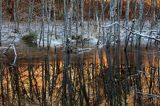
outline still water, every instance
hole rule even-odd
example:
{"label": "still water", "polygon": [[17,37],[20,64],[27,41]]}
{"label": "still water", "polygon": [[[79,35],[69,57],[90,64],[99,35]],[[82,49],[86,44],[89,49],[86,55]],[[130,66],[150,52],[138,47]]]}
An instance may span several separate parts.
{"label": "still water", "polygon": [[18,55],[16,65],[12,66],[10,63],[14,60],[13,59],[12,55],[7,57],[6,61],[2,61],[1,64],[1,105],[24,105],[28,106],[37,105],[70,105],[92,105],[109,106],[116,105],[114,106],[125,105],[131,106],[144,105],[142,106],[151,105],[160,105],[160,53],[158,48],[152,47],[146,48],[142,46],[139,50],[135,47],[129,47],[125,53],[123,46],[118,49],[115,47],[106,48],[105,45],[102,49],[97,48],[71,49],[65,52],[62,47],[57,48],[53,48],[49,50],[45,49],[30,48],[26,49],[20,49],[17,51]]}

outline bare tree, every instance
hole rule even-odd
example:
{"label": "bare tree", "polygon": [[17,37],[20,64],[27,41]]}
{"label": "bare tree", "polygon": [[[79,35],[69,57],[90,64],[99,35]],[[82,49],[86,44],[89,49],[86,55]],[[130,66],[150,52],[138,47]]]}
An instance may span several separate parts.
{"label": "bare tree", "polygon": [[15,27],[14,31],[15,33],[19,32],[19,17],[18,10],[19,4],[19,0],[15,0],[14,3],[14,19]]}
{"label": "bare tree", "polygon": [[[81,36],[85,35],[84,34],[84,0],[80,0],[80,5],[81,17]],[[82,45],[83,47],[83,43],[82,41]]]}
{"label": "bare tree", "polygon": [[0,0],[0,47],[2,44],[2,40],[1,42],[2,36],[2,0]]}
{"label": "bare tree", "polygon": [[42,44],[44,48],[44,31],[45,17],[45,1],[43,0],[41,0],[41,31],[39,40],[39,44],[40,46],[42,40]]}
{"label": "bare tree", "polygon": [[29,33],[31,30],[31,26],[33,15],[33,10],[34,6],[33,8],[34,4],[34,0],[29,0],[29,10],[28,8],[29,12],[28,21],[29,26],[28,24]]}

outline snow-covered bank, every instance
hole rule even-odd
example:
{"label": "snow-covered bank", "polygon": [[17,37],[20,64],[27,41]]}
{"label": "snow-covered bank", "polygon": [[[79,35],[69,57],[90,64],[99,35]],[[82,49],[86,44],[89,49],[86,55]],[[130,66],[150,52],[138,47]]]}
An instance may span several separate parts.
{"label": "snow-covered bank", "polygon": [[[110,31],[109,29],[114,26],[116,25],[120,26],[120,34],[119,34],[121,46],[125,44],[126,34],[127,32],[128,36],[130,32],[131,33],[129,37],[129,38],[133,38],[135,40],[139,35],[141,38],[141,44],[146,45],[148,41],[148,39],[150,39],[155,42],[155,41],[160,42],[159,35],[159,28],[157,27],[151,30],[150,25],[148,21],[144,24],[144,27],[140,34],[140,32],[137,29],[131,30],[132,22],[128,22],[128,27],[125,27],[124,23],[122,20],[120,23],[116,22],[111,24],[111,22],[109,21],[105,21],[101,27],[96,26],[91,21],[89,25],[88,26],[88,22],[84,22],[82,27],[79,22],[77,26],[73,22],[70,27],[69,25],[65,31],[63,22],[57,22],[56,24],[52,23],[45,23],[43,27],[42,27],[41,23],[32,23],[30,27],[31,31],[36,32],[38,35],[37,43],[41,46],[45,46],[50,45],[50,47],[56,47],[65,46],[66,42],[65,34],[66,35],[68,35],[69,44],[74,45],[78,42],[83,42],[85,48],[85,45],[89,45],[93,47],[103,47],[109,39],[110,43],[114,42],[118,39],[117,35],[114,34],[114,31]],[[2,26],[2,46],[6,46],[13,42],[14,44],[18,44],[21,40],[21,38],[29,33],[28,27],[28,23],[20,23],[19,26],[19,32],[17,33],[14,32],[14,23],[9,23],[5,22]],[[41,38],[41,42],[40,40],[40,36],[44,36]],[[77,37],[76,40],[72,38]],[[129,39],[129,43],[130,41],[132,39]],[[44,33],[41,32],[44,30]]]}

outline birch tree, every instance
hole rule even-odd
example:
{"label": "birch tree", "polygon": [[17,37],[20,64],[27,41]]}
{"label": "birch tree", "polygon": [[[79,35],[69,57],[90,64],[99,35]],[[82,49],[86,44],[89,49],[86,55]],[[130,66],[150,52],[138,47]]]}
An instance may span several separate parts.
{"label": "birch tree", "polygon": [[[80,4],[81,8],[80,6],[81,16],[81,36],[85,35],[84,34],[84,0],[80,0]],[[83,43],[82,41],[82,45],[83,47]]]}
{"label": "birch tree", "polygon": [[102,12],[101,11],[102,16],[101,14],[102,18],[101,16],[102,20],[102,24],[104,24],[105,15],[104,11],[105,13],[104,4],[105,6],[105,2],[106,1],[102,0],[101,4],[101,8]]}
{"label": "birch tree", "polygon": [[99,19],[98,14],[99,10],[98,7],[99,9],[98,5],[98,1],[96,1],[95,11],[96,23],[96,27],[97,29],[96,28],[97,32],[99,28]]}
{"label": "birch tree", "polygon": [[18,12],[19,0],[15,0],[14,3],[14,18],[15,28],[14,32],[16,33],[19,32],[19,19]]}
{"label": "birch tree", "polygon": [[122,16],[123,6],[123,0],[120,0],[120,18]]}
{"label": "birch tree", "polygon": [[74,1],[72,0],[70,0],[70,7],[68,16],[70,17],[68,17],[69,21],[68,24],[69,22],[69,34],[71,37],[71,29],[72,25],[73,13],[73,9]]}
{"label": "birch tree", "polygon": [[47,40],[47,46],[49,50],[51,40],[50,39],[51,34],[53,31],[52,29],[51,31],[50,32],[50,27],[52,25],[52,28],[53,29],[53,25],[51,23],[52,23],[51,20],[51,14],[52,4],[52,0],[48,0],[47,5],[47,10],[48,8],[47,13],[47,17],[48,27]]}
{"label": "birch tree", "polygon": [[152,25],[150,26],[154,26],[156,19],[156,4],[157,0],[153,0],[151,1],[152,11],[152,17],[153,17],[152,21]]}
{"label": "birch tree", "polygon": [[128,30],[127,29],[129,28],[128,24],[129,20],[129,14],[130,8],[129,10],[130,6],[130,0],[127,0],[126,9],[126,11],[125,24],[126,29],[127,27],[126,31],[125,45],[125,49],[127,52],[126,48],[127,49],[129,37],[128,34]]}
{"label": "birch tree", "polygon": [[[41,33],[40,33],[40,38],[39,38],[39,46],[41,44],[41,40],[43,44],[43,47],[44,47],[44,21],[45,21],[45,6],[44,6],[45,4],[44,4],[45,2],[44,0],[41,0]],[[43,41],[42,40],[43,40]]]}
{"label": "birch tree", "polygon": [[87,24],[88,34],[88,38],[90,35],[90,30],[89,32],[90,28],[90,20],[91,16],[90,18],[91,12],[90,8],[91,10],[91,0],[88,0],[88,12],[87,10],[88,14],[88,18],[87,16],[88,23]]}
{"label": "birch tree", "polygon": [[[52,28],[54,28],[55,32],[55,37],[57,40],[57,36],[56,31],[57,31],[56,24],[56,5],[55,0],[51,0],[52,4],[51,2],[52,6],[51,8],[53,11],[52,10],[53,18],[53,23]],[[49,6],[50,8],[50,5]],[[53,32],[53,29],[52,30]]]}
{"label": "birch tree", "polygon": [[29,33],[31,30],[31,26],[33,14],[33,10],[34,6],[33,8],[34,2],[34,0],[29,0],[29,10],[28,8],[29,12],[28,21],[28,25]]}
{"label": "birch tree", "polygon": [[52,1],[51,5],[52,3],[53,15],[53,21],[55,25],[56,15],[56,5],[55,0],[50,0]]}
{"label": "birch tree", "polygon": [[141,33],[143,26],[143,20],[144,22],[143,17],[144,12],[143,14],[144,9],[143,11],[144,7],[144,0],[140,0],[139,3],[139,30]]}

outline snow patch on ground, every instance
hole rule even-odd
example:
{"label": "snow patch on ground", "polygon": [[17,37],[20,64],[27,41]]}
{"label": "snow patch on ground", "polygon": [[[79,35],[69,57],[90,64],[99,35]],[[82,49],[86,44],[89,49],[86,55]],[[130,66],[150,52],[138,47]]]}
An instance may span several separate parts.
{"label": "snow patch on ground", "polygon": [[[88,22],[84,22],[84,23],[83,27],[78,24],[78,28],[76,31],[76,24],[72,24],[71,29],[71,31],[69,31],[69,27],[67,28],[66,33],[69,37],[69,40],[71,44],[75,44],[76,41],[73,39],[71,39],[71,36],[77,36],[75,35],[82,36],[83,39],[86,39],[86,44],[92,45],[97,47],[97,46],[101,48],[105,43],[102,44],[102,40],[106,41],[109,37],[107,37],[111,35],[105,35],[103,39],[102,36],[103,36],[103,32],[102,28],[99,30],[96,29],[94,25],[95,24],[90,24],[89,28],[88,26]],[[59,46],[57,47],[65,45],[64,34],[64,27],[62,22],[60,23],[56,23],[56,28],[54,27],[54,23],[47,24],[46,22],[44,25],[44,39],[45,37],[44,44],[45,48],[47,45],[47,36],[52,39],[48,40],[51,47]],[[16,43],[20,42],[22,36],[27,35],[29,31],[28,30],[28,24],[24,23],[20,23],[19,25],[19,29],[20,28],[18,33],[14,33],[14,23],[9,23],[5,22],[2,26],[2,44],[5,45],[10,44],[13,40],[15,44]],[[157,39],[157,29],[151,30],[150,29],[150,25],[148,21],[146,21],[146,22],[143,29],[141,33],[138,32],[140,31],[135,32],[135,31],[133,32],[138,34],[140,35],[132,35],[134,38],[135,40],[136,36],[138,36],[142,35],[142,39],[141,40],[142,44],[147,44],[148,40],[148,38],[152,38],[153,40]],[[41,23],[32,23],[31,26],[31,30],[35,32],[37,32],[38,36],[37,42],[39,42],[40,37],[41,33]],[[120,36],[121,44],[124,44],[124,42],[126,38],[126,31],[127,31],[124,27],[123,29],[124,23],[123,21],[119,23],[122,27],[120,29]],[[106,21],[103,26],[108,27],[108,28],[113,26],[116,23],[111,24],[111,22],[110,21]],[[128,27],[129,28],[131,27],[132,23],[133,22],[129,22]],[[115,36],[116,35],[112,34],[112,42],[114,41],[113,39]],[[40,46],[43,46],[43,42],[41,40]],[[108,30],[104,30],[106,34],[107,31]],[[128,32],[129,34],[129,31]],[[99,39],[100,38],[102,39]]]}

